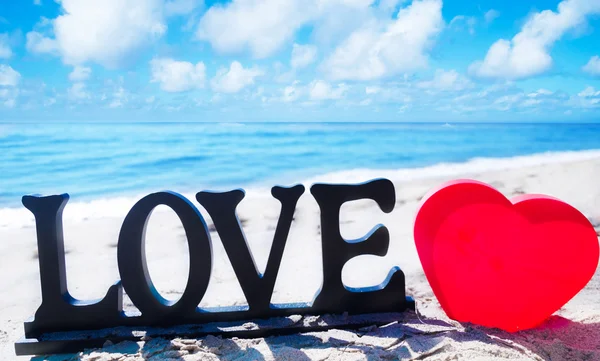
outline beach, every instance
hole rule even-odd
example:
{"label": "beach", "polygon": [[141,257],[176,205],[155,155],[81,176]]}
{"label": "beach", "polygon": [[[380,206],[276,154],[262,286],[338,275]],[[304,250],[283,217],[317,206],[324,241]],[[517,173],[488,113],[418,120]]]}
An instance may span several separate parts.
{"label": "beach", "polygon": [[[600,361],[600,179],[600,35],[600,0],[509,1],[395,0],[0,0],[0,361],[326,361],[428,360],[433,361]],[[35,353],[74,352],[69,354],[29,355]]]}
{"label": "beach", "polygon": [[[579,294],[538,328],[513,334],[449,320],[439,306],[423,273],[413,239],[413,221],[423,195],[447,180],[465,178],[487,182],[509,197],[527,193],[545,194],[559,198],[580,210],[600,230],[600,152],[584,151],[498,159],[494,162],[449,164],[408,172],[404,170],[361,170],[332,173],[299,182],[308,187],[315,182],[336,183],[357,183],[376,178],[387,178],[394,182],[396,193],[396,207],[390,214],[382,213],[373,201],[355,201],[342,206],[340,224],[341,234],[348,239],[360,238],[380,222],[390,230],[390,246],[386,257],[360,256],[347,263],[343,272],[344,284],[354,287],[380,284],[392,266],[399,266],[405,274],[407,294],[415,298],[418,312],[406,312],[404,318],[380,327],[369,327],[354,331],[340,330],[258,339],[229,339],[209,336],[196,340],[173,340],[153,339],[138,343],[127,342],[85,352],[79,355],[53,356],[50,360],[274,360],[385,360],[408,359],[447,360],[600,360],[600,271]],[[13,343],[23,336],[23,322],[35,312],[41,301],[34,220],[15,208],[3,213],[4,220],[0,230],[1,273],[0,288],[3,292],[0,309],[0,360],[24,360],[29,358],[15,356]],[[68,288],[73,297],[83,299],[101,298],[112,283],[119,279],[116,250],[118,235],[123,218],[136,199],[128,198],[111,214],[81,215],[82,204],[73,198],[63,211]],[[271,303],[311,301],[322,282],[318,205],[307,191],[300,199],[287,243]],[[187,244],[181,224],[172,211],[159,206],[151,216],[146,234],[146,249],[150,275],[164,298],[176,299],[184,289],[188,271]],[[279,202],[271,197],[267,187],[247,188],[246,197],[238,206],[238,214],[258,268],[264,269],[279,213]],[[213,271],[207,293],[199,306],[242,305],[245,300],[216,232],[212,228],[213,252]],[[199,206],[192,193],[184,193],[199,209],[209,225],[213,224],[206,211]]]}

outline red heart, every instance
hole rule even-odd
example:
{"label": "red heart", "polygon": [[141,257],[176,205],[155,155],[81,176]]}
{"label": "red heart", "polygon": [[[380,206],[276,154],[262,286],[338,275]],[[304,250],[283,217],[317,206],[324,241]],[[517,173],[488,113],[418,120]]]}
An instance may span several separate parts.
{"label": "red heart", "polygon": [[491,186],[472,180],[456,180],[443,185],[423,200],[415,221],[414,236],[419,256],[426,276],[440,304],[449,317],[458,321],[499,328],[511,332],[532,328],[543,322],[572,298],[587,284],[594,274],[599,260],[598,238],[592,225],[577,209],[557,199],[540,195],[525,195],[509,200]]}

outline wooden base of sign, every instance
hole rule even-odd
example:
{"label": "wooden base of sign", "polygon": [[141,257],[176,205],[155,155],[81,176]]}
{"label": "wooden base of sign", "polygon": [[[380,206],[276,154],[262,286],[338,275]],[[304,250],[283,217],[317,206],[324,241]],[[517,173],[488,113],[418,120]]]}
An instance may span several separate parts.
{"label": "wooden base of sign", "polygon": [[[91,331],[81,331],[59,332],[46,334],[34,339],[23,338],[14,344],[17,356],[77,353],[89,349],[102,348],[108,341],[113,344],[125,341],[139,342],[152,338],[197,338],[210,335],[226,337],[251,338],[258,338],[279,335],[324,331],[331,329],[358,329],[370,326],[381,326],[396,321],[401,321],[404,316],[402,312],[397,313],[381,313],[357,315],[348,315],[296,316],[272,318],[264,320],[250,320],[243,322],[226,322],[192,325],[184,325],[166,328],[158,328],[144,327],[140,328],[126,327],[120,327]],[[406,297],[407,309],[414,310],[416,305],[411,297]]]}

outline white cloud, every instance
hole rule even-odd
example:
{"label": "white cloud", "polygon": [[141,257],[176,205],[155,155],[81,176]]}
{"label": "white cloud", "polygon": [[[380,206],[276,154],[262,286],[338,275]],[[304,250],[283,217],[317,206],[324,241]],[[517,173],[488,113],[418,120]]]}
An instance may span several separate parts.
{"label": "white cloud", "polygon": [[11,87],[15,86],[19,83],[21,76],[19,72],[18,72],[8,65],[0,64],[0,86],[7,86]]}
{"label": "white cloud", "polygon": [[600,97],[600,90],[596,91],[594,87],[590,86],[589,86],[577,95],[580,97],[585,98]]}
{"label": "white cloud", "polygon": [[600,90],[596,90],[593,86],[588,86],[576,96],[571,97],[571,102],[574,107],[581,108],[593,109],[600,108]]}
{"label": "white cloud", "polygon": [[[537,112],[541,111],[549,113],[560,112],[564,112],[569,105],[569,94],[559,91],[553,91],[542,88],[532,92],[526,92],[510,82],[502,84],[497,83],[483,88],[474,85],[474,90],[453,98],[448,109],[454,112],[482,112],[499,111],[503,112],[512,111],[523,113],[524,112]],[[437,95],[433,101],[436,103],[445,105],[448,98]]]}
{"label": "white cloud", "polygon": [[531,99],[527,99],[521,104],[525,107],[531,107],[539,105],[543,103],[543,100],[540,99],[530,98]]}
{"label": "white cloud", "polygon": [[288,83],[292,81],[296,76],[296,73],[294,69],[276,75],[274,79],[277,83]]}
{"label": "white cloud", "polygon": [[75,82],[68,90],[68,97],[72,100],[81,100],[88,99],[90,98],[90,94],[86,91],[86,87],[85,83],[81,82]]}
{"label": "white cloud", "polygon": [[43,104],[44,107],[48,107],[53,105],[57,102],[56,98],[52,97],[44,99]]}
{"label": "white cloud", "polygon": [[[397,105],[399,103],[411,103],[414,97],[421,99],[424,94],[422,90],[413,83],[399,82],[382,83],[381,85],[375,85],[365,86],[364,91],[365,95],[372,98],[375,102],[393,104]],[[426,94],[425,95],[430,96],[430,94]]]}
{"label": "white cloud", "polygon": [[366,86],[365,89],[365,93],[368,95],[373,94],[377,94],[381,92],[381,88],[377,86]]}
{"label": "white cloud", "polygon": [[4,34],[0,34],[0,59],[6,59],[10,58],[13,54],[9,43],[9,37],[7,33],[2,33]]}
{"label": "white cloud", "polygon": [[302,95],[303,91],[303,89],[298,86],[298,82],[294,82],[293,84],[285,87],[282,92],[281,101],[286,102],[292,102],[296,100]]}
{"label": "white cloud", "polygon": [[304,45],[294,44],[293,46],[291,60],[291,66],[294,68],[303,68],[311,64],[315,61],[317,53],[317,47],[313,45]]}
{"label": "white cloud", "polygon": [[246,69],[237,61],[233,61],[228,69],[222,67],[218,71],[215,77],[211,81],[212,88],[215,92],[224,93],[236,93],[248,86],[253,84],[256,77],[264,75],[264,71],[255,67]]}
{"label": "white cloud", "polygon": [[470,34],[474,34],[475,32],[475,26],[477,23],[477,19],[474,17],[461,15],[457,15],[459,16],[456,16],[451,20],[449,24],[449,28],[455,28],[460,29],[463,27],[463,23],[466,26]]}
{"label": "white cloud", "polygon": [[9,87],[11,88],[0,88],[0,102],[4,107],[9,108],[13,108],[16,104],[16,102],[20,92],[18,88],[14,87]]}
{"label": "white cloud", "polygon": [[166,32],[164,17],[164,5],[162,0],[106,0],[101,2],[94,0],[61,0],[62,14],[51,21],[54,39],[36,31],[27,34],[27,49],[35,53],[50,53],[60,55],[64,63],[72,65],[82,64],[86,62],[95,62],[110,68],[117,67],[135,55],[142,48]]}
{"label": "white cloud", "polygon": [[158,82],[162,90],[169,92],[181,92],[204,87],[206,76],[206,69],[203,62],[199,62],[194,65],[190,62],[182,61],[178,61],[168,58],[154,58],[150,62],[152,77],[151,82]]}
{"label": "white cloud", "polygon": [[458,91],[466,89],[472,87],[473,83],[468,79],[460,74],[455,70],[446,71],[442,69],[438,69],[435,74],[433,79],[429,81],[424,81],[417,83],[417,87],[428,89],[433,89],[445,91]]}
{"label": "white cloud", "polygon": [[217,52],[228,53],[233,53],[248,49],[256,58],[264,58],[278,50],[288,41],[292,39],[296,30],[313,17],[313,4],[298,0],[283,1],[279,0],[235,0],[225,5],[212,5],[201,19],[196,34],[198,39],[208,41]]}
{"label": "white cloud", "polygon": [[584,72],[586,72],[592,75],[600,75],[600,57],[598,56],[593,56],[586,65],[582,68]]}
{"label": "white cloud", "polygon": [[369,6],[375,2],[374,0],[320,0],[315,3],[320,7],[323,8],[330,6],[336,7],[341,5],[350,7],[355,8],[363,9]]}
{"label": "white cloud", "polygon": [[385,10],[389,10],[393,11],[398,5],[398,4],[408,1],[406,0],[380,0],[379,4],[379,8]]}
{"label": "white cloud", "polygon": [[90,77],[92,71],[91,68],[82,66],[75,66],[73,70],[68,76],[69,80],[71,81],[80,82],[86,80]]}
{"label": "white cloud", "polygon": [[500,39],[493,44],[488,51],[483,61],[477,61],[470,66],[470,72],[481,77],[513,79],[524,78],[540,74],[548,70],[552,65],[552,59],[549,52],[554,43],[560,39],[565,33],[584,24],[588,15],[600,13],[600,0],[566,0],[559,3],[557,12],[546,10],[533,14],[523,26],[520,32],[510,40]]}
{"label": "white cloud", "polygon": [[35,0],[33,1],[34,5],[38,5],[38,6],[42,5],[42,4],[41,0]]}
{"label": "white cloud", "polygon": [[167,0],[165,4],[165,12],[167,16],[185,15],[189,14],[204,2],[200,0]]}
{"label": "white cloud", "polygon": [[[371,1],[358,1],[330,0],[326,1],[318,0],[312,0],[313,6],[318,10],[315,18],[308,24],[312,27],[311,37],[315,42],[323,48],[328,49],[338,44],[347,37],[354,31],[370,21],[388,21],[396,11],[394,7],[398,4],[388,4],[381,0]],[[378,5],[375,3],[379,1]]]}
{"label": "white cloud", "polygon": [[334,88],[328,83],[322,80],[315,80],[309,84],[309,96],[311,100],[328,100],[341,99],[347,91],[348,87],[344,84],[339,84]]}
{"label": "white cloud", "polygon": [[489,24],[490,23],[492,22],[500,16],[500,12],[494,9],[490,9],[490,10],[486,12],[484,16],[485,22]]}
{"label": "white cloud", "polygon": [[113,99],[109,105],[110,108],[116,108],[123,107],[128,100],[128,95],[124,88],[120,85],[115,92],[113,94]]}
{"label": "white cloud", "polygon": [[510,110],[510,109],[522,100],[523,100],[524,96],[522,93],[517,93],[519,94],[505,95],[500,97],[496,99],[493,103],[496,107],[496,109],[504,111]]}
{"label": "white cloud", "polygon": [[370,80],[395,74],[406,71],[410,71],[425,67],[427,63],[427,56],[426,51],[433,37],[440,32],[443,25],[443,21],[441,12],[442,4],[441,0],[423,0],[414,1],[411,5],[400,10],[394,22],[383,24],[378,21],[372,22],[353,32],[322,64],[322,68],[330,78],[337,80]]}
{"label": "white cloud", "polygon": [[536,111],[543,108],[547,110],[550,106],[554,106],[562,104],[564,107],[566,104],[565,100],[568,100],[568,94],[560,92],[554,92],[543,88],[525,95],[527,96],[520,105],[522,107],[537,107]]}
{"label": "white cloud", "polygon": [[146,98],[145,101],[147,104],[151,104],[155,102],[156,99],[155,96],[150,96]]}
{"label": "white cloud", "polygon": [[56,40],[46,37],[42,33],[35,31],[33,31],[26,34],[26,48],[29,52],[39,54],[45,53],[52,54],[56,54],[58,51],[58,46]]}
{"label": "white cloud", "polygon": [[[217,4],[208,9],[199,22],[196,34],[197,39],[209,42],[214,49],[221,53],[239,53],[247,50],[256,58],[265,58],[273,54],[292,41],[296,32],[304,26],[308,25],[313,28],[313,37],[322,41],[330,40],[346,34],[360,24],[367,18],[374,17],[376,12],[374,4],[377,0],[233,0],[224,4]],[[399,3],[395,0],[381,2],[380,6]],[[387,8],[383,12],[389,12],[394,8]]]}
{"label": "white cloud", "polygon": [[545,96],[554,94],[555,93],[551,91],[543,88],[533,92],[526,95],[531,98],[536,98],[541,96]]}

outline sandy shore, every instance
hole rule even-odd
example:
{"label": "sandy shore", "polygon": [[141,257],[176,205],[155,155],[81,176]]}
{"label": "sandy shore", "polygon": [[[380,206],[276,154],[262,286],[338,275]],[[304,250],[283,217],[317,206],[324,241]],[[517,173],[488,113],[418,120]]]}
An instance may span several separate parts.
{"label": "sandy shore", "polygon": [[[341,221],[342,235],[347,238],[360,238],[378,223],[386,224],[391,234],[390,248],[387,257],[362,256],[349,262],[344,269],[344,280],[348,286],[367,286],[382,282],[391,266],[400,265],[407,277],[407,293],[417,300],[418,315],[409,311],[401,322],[354,332],[337,330],[292,336],[248,340],[208,337],[197,340],[154,340],[144,343],[124,343],[77,355],[51,357],[52,360],[74,359],[91,360],[267,360],[277,359],[298,360],[385,360],[408,359],[447,360],[600,360],[600,271],[579,294],[544,325],[536,329],[514,334],[454,322],[448,319],[439,307],[423,274],[412,238],[412,223],[421,198],[431,189],[447,180],[461,178],[477,179],[493,185],[508,197],[524,193],[540,193],[557,197],[573,205],[600,226],[600,157],[581,161],[553,162],[524,167],[511,166],[475,173],[430,177],[409,181],[402,178],[401,173],[383,172],[376,175],[395,181],[397,196],[396,209],[390,214],[383,214],[372,201],[351,202],[342,208]],[[15,357],[13,343],[23,335],[22,322],[34,313],[40,302],[39,279],[34,225],[30,222],[22,226],[0,228],[0,263],[2,298],[0,302],[0,360],[25,359]],[[85,299],[100,298],[118,277],[116,243],[123,216],[65,221],[64,229],[69,290],[74,297]],[[273,295],[272,302],[310,301],[321,284],[321,260],[318,206],[308,192],[300,200]],[[188,266],[187,246],[182,227],[173,212],[163,209],[152,214],[147,235],[147,251],[151,276],[163,296],[176,299],[185,286]],[[264,269],[279,211],[278,202],[265,192],[248,192],[238,211],[256,262]],[[212,232],[214,250],[213,275],[206,295],[201,304],[207,306],[244,304],[244,298],[216,232]],[[353,174],[347,182],[367,181],[371,175]],[[64,219],[76,219],[68,215],[78,210],[66,206]]]}

